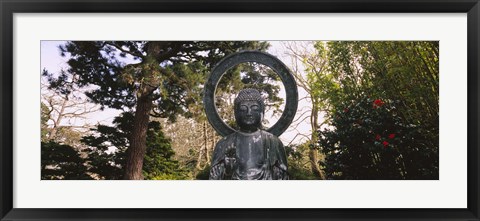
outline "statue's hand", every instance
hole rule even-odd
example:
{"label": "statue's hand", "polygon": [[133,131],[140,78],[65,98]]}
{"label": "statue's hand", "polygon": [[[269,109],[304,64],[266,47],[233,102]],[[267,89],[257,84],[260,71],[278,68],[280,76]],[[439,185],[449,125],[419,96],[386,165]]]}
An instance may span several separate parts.
{"label": "statue's hand", "polygon": [[235,158],[229,157],[225,157],[225,174],[228,176],[232,175],[234,167],[236,160]]}
{"label": "statue's hand", "polygon": [[278,160],[276,160],[273,166],[273,171],[274,179],[279,179],[284,180],[288,179],[288,174],[286,165],[280,164]]}

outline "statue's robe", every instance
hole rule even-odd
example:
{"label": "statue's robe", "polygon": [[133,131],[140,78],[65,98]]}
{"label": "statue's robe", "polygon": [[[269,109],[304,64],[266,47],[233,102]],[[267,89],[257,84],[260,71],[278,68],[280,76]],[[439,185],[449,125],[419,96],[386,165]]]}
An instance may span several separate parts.
{"label": "statue's robe", "polygon": [[225,137],[218,142],[215,148],[213,155],[210,173],[210,179],[215,180],[273,180],[288,179],[287,166],[287,161],[284,147],[282,142],[275,136],[265,131],[260,130],[252,133],[235,132]]}

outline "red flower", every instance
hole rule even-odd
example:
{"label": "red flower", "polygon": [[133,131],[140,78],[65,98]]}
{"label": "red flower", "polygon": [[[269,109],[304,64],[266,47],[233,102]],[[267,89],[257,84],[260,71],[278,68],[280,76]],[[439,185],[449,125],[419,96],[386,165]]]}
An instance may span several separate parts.
{"label": "red flower", "polygon": [[382,139],[380,138],[382,137],[378,134],[377,134],[375,139],[378,140]]}
{"label": "red flower", "polygon": [[382,100],[378,99],[377,99],[375,100],[374,100],[373,104],[373,108],[377,108],[382,106],[383,104],[384,106],[384,102]]}
{"label": "red flower", "polygon": [[385,148],[390,144],[386,141],[385,141],[382,143]]}
{"label": "red flower", "polygon": [[388,138],[393,139],[395,136],[395,134],[393,133],[391,134],[389,134]]}
{"label": "red flower", "polygon": [[347,109],[346,107],[344,110],[345,113],[349,111],[348,107]]}

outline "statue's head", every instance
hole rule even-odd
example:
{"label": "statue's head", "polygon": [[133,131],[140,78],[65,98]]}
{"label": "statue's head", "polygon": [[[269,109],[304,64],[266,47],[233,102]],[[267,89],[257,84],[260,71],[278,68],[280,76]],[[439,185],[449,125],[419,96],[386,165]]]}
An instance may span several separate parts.
{"label": "statue's head", "polygon": [[260,92],[254,89],[247,88],[240,91],[234,101],[234,112],[237,125],[239,126],[241,131],[248,132],[253,132],[261,128],[265,107],[264,101],[261,96]]}

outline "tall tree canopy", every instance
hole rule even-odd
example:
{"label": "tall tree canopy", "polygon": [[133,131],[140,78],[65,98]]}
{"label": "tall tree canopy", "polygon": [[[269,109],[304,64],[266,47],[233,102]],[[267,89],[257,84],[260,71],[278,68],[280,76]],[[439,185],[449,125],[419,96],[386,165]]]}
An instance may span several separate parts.
{"label": "tall tree canopy", "polygon": [[[60,73],[58,77],[50,80],[52,87],[61,88],[64,93],[69,93],[69,87],[62,82],[75,82],[75,86],[94,88],[86,94],[92,101],[106,107],[135,112],[132,124],[132,134],[129,138],[130,146],[127,151],[124,172],[124,179],[143,179],[142,170],[143,162],[146,150],[146,143],[149,117],[153,116],[174,119],[177,114],[192,115],[190,108],[193,104],[198,106],[198,96],[205,77],[213,65],[226,55],[243,49],[258,50],[263,50],[268,47],[268,43],[237,41],[233,42],[193,41],[186,42],[180,41],[159,42],[153,41],[71,41],[60,47],[61,54],[69,57],[68,63],[69,68],[66,72]],[[74,75],[74,81],[70,81]]]}

